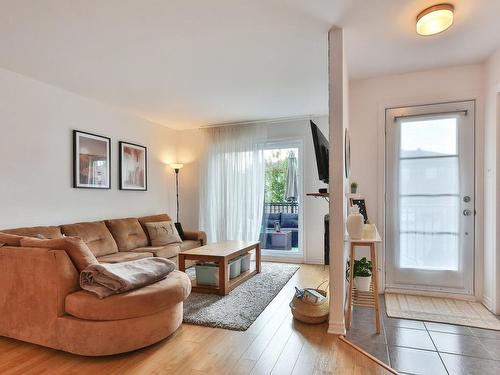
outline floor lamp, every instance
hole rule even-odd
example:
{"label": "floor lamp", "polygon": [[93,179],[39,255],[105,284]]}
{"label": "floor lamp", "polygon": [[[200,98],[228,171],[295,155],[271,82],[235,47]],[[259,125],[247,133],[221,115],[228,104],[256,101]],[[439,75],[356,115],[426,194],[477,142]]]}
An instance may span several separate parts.
{"label": "floor lamp", "polygon": [[176,176],[176,203],[177,211],[176,222],[179,223],[179,172],[180,170],[183,166],[183,164],[177,163],[176,164],[172,164],[169,166],[174,169]]}

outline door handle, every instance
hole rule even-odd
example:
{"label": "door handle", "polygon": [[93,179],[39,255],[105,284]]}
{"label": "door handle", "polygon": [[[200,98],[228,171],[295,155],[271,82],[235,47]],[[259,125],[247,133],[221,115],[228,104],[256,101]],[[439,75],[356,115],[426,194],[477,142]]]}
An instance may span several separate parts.
{"label": "door handle", "polygon": [[473,212],[469,209],[464,209],[463,211],[463,215],[466,216],[470,216],[472,213]]}

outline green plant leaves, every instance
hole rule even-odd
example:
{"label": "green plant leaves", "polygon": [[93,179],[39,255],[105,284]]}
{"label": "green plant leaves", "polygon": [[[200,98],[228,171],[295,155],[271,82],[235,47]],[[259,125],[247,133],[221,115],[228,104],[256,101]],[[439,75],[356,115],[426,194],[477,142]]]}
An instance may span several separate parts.
{"label": "green plant leaves", "polygon": [[366,259],[368,258],[364,257],[362,259],[358,260],[354,260],[354,277],[358,276],[361,277],[367,277],[372,275],[372,262]]}

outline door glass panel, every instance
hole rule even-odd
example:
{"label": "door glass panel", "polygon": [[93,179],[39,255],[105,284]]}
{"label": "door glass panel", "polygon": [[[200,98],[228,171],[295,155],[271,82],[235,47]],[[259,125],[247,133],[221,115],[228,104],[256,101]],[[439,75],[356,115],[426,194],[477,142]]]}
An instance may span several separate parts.
{"label": "door glass panel", "polygon": [[413,154],[413,156],[432,156],[432,153],[437,153],[443,155],[456,155],[458,147],[457,142],[457,119],[452,117],[446,118],[418,121],[403,121],[401,124],[401,144],[400,148],[401,156],[409,156],[408,153]]}
{"label": "door glass panel", "polygon": [[400,127],[399,180],[398,188],[399,192],[398,208],[399,226],[399,267],[429,270],[458,270],[460,265],[459,240],[460,191],[459,180],[459,161],[457,135],[457,121],[454,117],[415,121],[401,121]]}
{"label": "door glass panel", "polygon": [[264,215],[261,230],[260,242],[265,255],[280,256],[296,255],[301,253],[300,244],[301,237],[299,221],[301,205],[299,187],[299,172],[298,168],[299,148],[295,147],[283,148],[273,148],[266,149],[264,153],[265,163],[265,186]]}

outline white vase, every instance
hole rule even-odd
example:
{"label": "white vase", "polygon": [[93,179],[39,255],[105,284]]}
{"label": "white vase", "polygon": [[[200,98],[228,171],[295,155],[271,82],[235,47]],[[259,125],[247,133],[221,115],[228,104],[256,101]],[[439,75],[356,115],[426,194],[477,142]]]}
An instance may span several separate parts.
{"label": "white vase", "polygon": [[363,230],[364,220],[363,215],[359,211],[359,206],[355,205],[351,208],[350,213],[347,219],[347,229],[350,239],[355,240],[362,239],[363,234]]}
{"label": "white vase", "polygon": [[360,276],[356,276],[354,279],[354,285],[357,290],[361,292],[368,292],[370,289],[371,280],[372,276],[368,276],[364,277]]}

